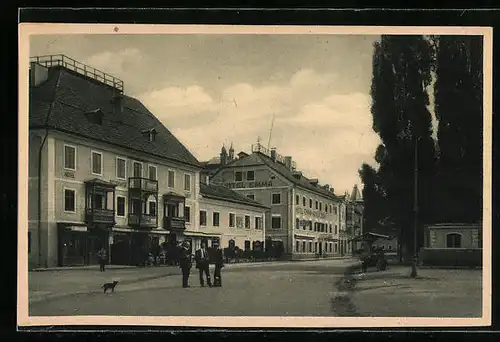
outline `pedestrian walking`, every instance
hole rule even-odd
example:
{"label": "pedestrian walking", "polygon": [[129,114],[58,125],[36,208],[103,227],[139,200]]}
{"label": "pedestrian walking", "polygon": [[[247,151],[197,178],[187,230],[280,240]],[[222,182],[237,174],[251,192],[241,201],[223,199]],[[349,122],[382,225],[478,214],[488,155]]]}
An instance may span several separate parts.
{"label": "pedestrian walking", "polygon": [[98,259],[99,259],[100,269],[101,272],[105,272],[106,256],[107,256],[106,251],[102,246],[97,253]]}
{"label": "pedestrian walking", "polygon": [[203,274],[205,274],[207,281],[208,286],[210,287],[212,286],[210,274],[209,269],[209,258],[208,251],[204,242],[201,243],[201,248],[196,251],[195,254],[196,267],[199,272],[200,284],[203,288],[204,286],[204,279]]}
{"label": "pedestrian walking", "polygon": [[182,271],[182,284],[183,288],[188,288],[190,284],[188,284],[190,272],[192,265],[191,255],[190,250],[190,245],[188,242],[184,242],[181,247],[180,251],[179,262],[180,267]]}
{"label": "pedestrian walking", "polygon": [[224,260],[223,252],[219,245],[220,244],[215,244],[214,249],[215,247],[214,258],[215,267],[214,278],[214,283],[213,285],[217,287],[222,287],[221,270],[224,266],[223,260]]}

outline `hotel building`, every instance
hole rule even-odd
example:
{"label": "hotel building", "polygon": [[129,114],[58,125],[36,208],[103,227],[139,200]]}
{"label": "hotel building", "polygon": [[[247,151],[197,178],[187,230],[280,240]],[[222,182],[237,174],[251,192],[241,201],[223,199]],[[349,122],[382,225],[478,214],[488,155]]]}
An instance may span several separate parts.
{"label": "hotel building", "polygon": [[291,157],[283,157],[276,153],[276,149],[268,150],[259,143],[252,145],[252,154],[239,153],[237,159],[230,159],[230,162],[224,162],[225,148],[221,152],[221,162],[217,168],[213,167],[204,173],[212,175],[212,182],[224,186],[237,192],[270,208],[265,217],[265,225],[266,243],[272,243],[274,247],[282,250],[285,257],[296,259],[313,257],[317,255],[326,256],[339,255],[345,250],[341,250],[341,241],[347,241],[345,203],[335,195],[333,189],[327,185],[321,186],[317,179],[306,178],[297,168]]}

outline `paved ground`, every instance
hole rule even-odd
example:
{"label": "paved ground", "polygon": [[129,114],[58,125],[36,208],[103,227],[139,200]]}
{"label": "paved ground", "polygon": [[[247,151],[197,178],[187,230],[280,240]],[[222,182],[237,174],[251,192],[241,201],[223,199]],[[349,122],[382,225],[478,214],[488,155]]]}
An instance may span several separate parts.
{"label": "paved ground", "polygon": [[[30,315],[36,316],[65,315],[101,315],[216,316],[255,316],[272,316],[276,315],[295,316],[374,316],[479,317],[481,313],[481,270],[453,270],[419,269],[419,279],[408,278],[409,268],[393,267],[383,272],[369,272],[359,278],[350,290],[339,290],[338,285],[347,266],[353,264],[354,260],[325,260],[300,262],[281,262],[262,264],[231,264],[223,270],[223,288],[200,288],[197,273],[192,273],[190,280],[191,288],[181,289],[181,277],[179,268],[158,268],[110,271],[105,275],[96,271],[68,271],[58,277],[30,274],[32,281],[38,276],[38,289],[61,288],[73,283],[82,292],[59,298],[39,297],[36,301],[31,295]],[[99,288],[105,278],[121,280],[115,293],[103,294]],[[144,280],[138,280],[138,272]],[[45,277],[44,283],[40,277]]]}
{"label": "paved ground", "polygon": [[409,278],[410,269],[406,267],[392,267],[385,272],[372,272],[368,273],[355,282],[355,288],[350,294],[351,303],[356,316],[373,316],[392,317],[396,316],[415,317],[482,317],[482,270],[454,270],[432,269],[419,269],[417,279]]}
{"label": "paved ground", "polygon": [[[223,271],[223,288],[200,288],[197,274],[192,274],[190,281],[191,288],[185,289],[181,287],[181,277],[179,268],[166,268],[162,271],[158,270],[156,279],[120,283],[115,293],[103,294],[99,288],[103,275],[97,271],[84,271],[86,282],[94,281],[95,286],[93,292],[80,293],[59,298],[31,300],[30,315],[150,315],[170,316],[185,315],[199,316],[216,315],[331,315],[332,311],[330,298],[336,282],[343,274],[346,267],[358,261],[345,260],[333,260],[252,264],[236,264],[227,266]],[[125,279],[131,270],[116,270],[112,276],[110,270],[108,279]],[[51,286],[58,286],[58,281],[45,275]],[[78,283],[76,271],[67,271],[72,273],[73,282]],[[167,270],[175,274],[168,276],[159,276]],[[38,290],[42,287],[40,278],[38,278]],[[133,271],[156,272],[147,269]],[[78,289],[84,289],[82,284]],[[65,279],[66,285],[69,279]]]}

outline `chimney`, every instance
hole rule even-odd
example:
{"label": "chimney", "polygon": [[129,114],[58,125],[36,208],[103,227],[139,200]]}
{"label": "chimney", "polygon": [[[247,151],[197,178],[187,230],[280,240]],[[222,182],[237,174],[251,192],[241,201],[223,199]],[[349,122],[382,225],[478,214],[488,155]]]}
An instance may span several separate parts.
{"label": "chimney", "polygon": [[324,184],[324,188],[327,190],[330,190],[330,186],[331,185],[327,184],[325,186]]}
{"label": "chimney", "polygon": [[111,102],[113,103],[114,107],[114,112],[117,113],[123,113],[123,95],[119,92],[115,91],[112,98]]}
{"label": "chimney", "polygon": [[29,72],[30,76],[30,86],[34,86],[35,87],[46,81],[48,78],[48,73],[49,69],[36,62],[31,62],[30,64],[30,68]]}
{"label": "chimney", "polygon": [[285,156],[284,159],[286,167],[291,171],[292,171],[292,157],[290,156]]}
{"label": "chimney", "polygon": [[300,180],[302,176],[302,172],[298,171],[294,171],[293,175],[296,179]]}
{"label": "chimney", "polygon": [[270,155],[272,160],[275,161],[276,161],[276,147],[272,147],[274,148],[271,148]]}

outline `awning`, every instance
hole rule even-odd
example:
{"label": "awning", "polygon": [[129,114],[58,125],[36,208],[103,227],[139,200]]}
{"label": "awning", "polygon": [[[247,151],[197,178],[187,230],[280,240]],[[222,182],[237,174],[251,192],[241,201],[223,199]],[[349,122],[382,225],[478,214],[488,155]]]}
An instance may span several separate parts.
{"label": "awning", "polygon": [[294,236],[300,238],[311,239],[311,240],[315,239],[315,236],[307,235],[298,234],[294,234]]}
{"label": "awning", "polygon": [[373,241],[379,239],[381,239],[392,240],[393,238],[387,235],[385,235],[369,232],[371,233],[365,233],[361,235],[355,237],[349,240],[350,241]]}
{"label": "awning", "polygon": [[199,232],[189,231],[185,231],[182,233],[186,236],[195,237],[219,237],[223,234],[219,233],[209,233]]}

